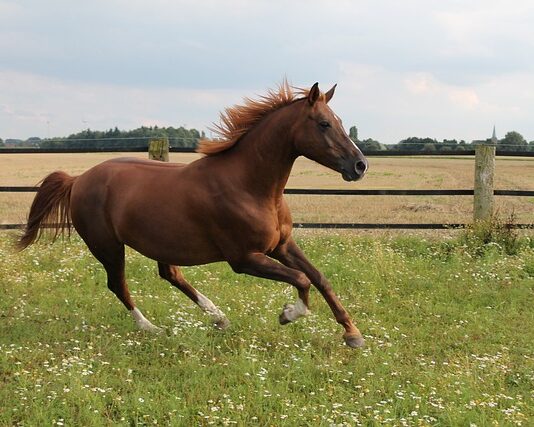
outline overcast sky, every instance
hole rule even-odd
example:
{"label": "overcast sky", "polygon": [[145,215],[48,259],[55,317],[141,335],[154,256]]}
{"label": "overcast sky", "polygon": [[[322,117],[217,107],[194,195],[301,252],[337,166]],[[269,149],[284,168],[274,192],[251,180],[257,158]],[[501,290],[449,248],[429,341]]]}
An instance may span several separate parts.
{"label": "overcast sky", "polygon": [[499,137],[509,130],[517,130],[528,140],[534,140],[534,1],[501,0],[315,1],[174,0],[0,1],[0,138],[63,136],[87,128],[102,130],[114,127],[129,129],[143,125],[184,126],[206,130],[223,108],[275,86],[285,77],[296,86],[310,86],[317,80],[324,91],[339,83],[331,105],[347,127],[358,126],[360,138],[374,138],[384,143],[393,143],[410,136],[472,140],[489,137],[495,123]]}

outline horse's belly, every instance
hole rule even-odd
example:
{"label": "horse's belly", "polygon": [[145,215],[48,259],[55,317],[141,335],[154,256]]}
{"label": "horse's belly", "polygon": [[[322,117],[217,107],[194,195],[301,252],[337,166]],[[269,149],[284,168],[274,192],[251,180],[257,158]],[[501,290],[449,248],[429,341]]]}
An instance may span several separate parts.
{"label": "horse's belly", "polygon": [[180,226],[180,218],[176,217],[175,223],[166,225],[160,220],[154,223],[147,221],[132,222],[128,221],[119,231],[121,241],[149,258],[171,265],[193,265],[204,264],[224,260],[218,248],[214,245],[206,234],[206,230],[191,221]]}
{"label": "horse's belly", "polygon": [[219,261],[223,261],[221,254],[216,250],[207,250],[205,249],[199,250],[189,247],[176,247],[171,250],[168,248],[162,249],[161,247],[157,248],[153,248],[147,247],[137,248],[133,245],[125,243],[135,249],[147,257],[166,264],[181,266],[189,266],[207,264]]}
{"label": "horse's belly", "polygon": [[144,244],[140,245],[133,243],[126,242],[127,245],[135,249],[144,255],[150,258],[169,265],[188,266],[206,264],[223,260],[221,253],[215,248],[205,244],[199,244],[193,241],[185,242],[175,242],[155,241],[155,244],[151,245]]}

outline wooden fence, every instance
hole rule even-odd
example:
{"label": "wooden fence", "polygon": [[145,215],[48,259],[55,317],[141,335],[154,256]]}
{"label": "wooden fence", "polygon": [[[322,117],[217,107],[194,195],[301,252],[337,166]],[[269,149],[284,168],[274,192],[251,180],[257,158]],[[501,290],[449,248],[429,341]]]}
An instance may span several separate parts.
{"label": "wooden fence", "polygon": [[[495,146],[484,144],[475,146],[475,150],[442,153],[438,152],[430,155],[445,155],[449,156],[466,155],[475,155],[475,182],[474,189],[447,190],[402,190],[370,189],[366,190],[338,189],[286,189],[283,193],[294,195],[346,196],[440,196],[474,196],[474,221],[484,221],[491,217],[493,210],[493,196],[534,197],[534,190],[493,190],[493,179],[495,155],[534,157],[534,152],[496,152]],[[299,222],[294,224],[295,228],[369,229],[447,229],[462,228],[470,225],[463,223],[317,223],[309,223]],[[107,152],[146,152],[148,147],[99,149],[81,149],[77,150],[24,148],[20,149],[0,149],[0,153],[84,153]],[[149,150],[151,157],[160,160],[168,160],[168,152],[193,152],[193,149],[171,147],[170,149],[159,141],[153,141]],[[366,152],[368,156],[384,155],[391,156],[400,156],[429,155],[429,153],[405,151],[381,151],[379,152]],[[27,186],[0,186],[0,192],[36,192],[39,187]],[[25,224],[0,224],[0,230],[23,228]],[[526,224],[511,224],[515,228],[534,228],[534,223]]]}

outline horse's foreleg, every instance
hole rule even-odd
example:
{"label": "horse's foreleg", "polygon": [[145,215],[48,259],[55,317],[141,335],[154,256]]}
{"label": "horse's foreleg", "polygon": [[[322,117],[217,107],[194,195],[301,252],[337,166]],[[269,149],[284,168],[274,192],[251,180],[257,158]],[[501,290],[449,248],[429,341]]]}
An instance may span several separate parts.
{"label": "horse's foreleg", "polygon": [[[293,304],[285,304],[282,312],[279,317],[280,324],[283,325],[294,321],[300,317],[310,314],[309,305],[309,293],[310,285],[307,286],[297,287],[298,297],[297,301]],[[285,266],[298,271],[301,271],[298,264],[288,252],[285,245],[277,248],[270,256],[279,261]]]}
{"label": "horse's foreleg", "polygon": [[292,268],[302,271],[320,292],[330,307],[337,322],[341,324],[345,329],[344,338],[347,345],[354,348],[364,346],[365,342],[361,333],[352,321],[349,315],[334,292],[331,285],[322,273],[313,266],[293,239],[289,239],[286,244],[276,250],[273,256]]}
{"label": "horse's foreleg", "polygon": [[168,265],[158,262],[159,275],[164,279],[170,282],[174,286],[180,290],[201,308],[202,310],[210,315],[216,327],[220,329],[225,329],[229,326],[229,322],[226,316],[218,307],[214,305],[212,301],[206,297],[188,283],[177,266]]}
{"label": "horse's foreleg", "polygon": [[285,324],[293,321],[300,317],[309,314],[308,305],[308,298],[310,285],[310,281],[303,272],[297,270],[281,264],[260,253],[250,254],[238,261],[230,262],[231,267],[237,272],[274,280],[282,281],[290,284],[298,289],[299,298],[295,304],[287,304],[284,309],[279,318],[280,324]]}

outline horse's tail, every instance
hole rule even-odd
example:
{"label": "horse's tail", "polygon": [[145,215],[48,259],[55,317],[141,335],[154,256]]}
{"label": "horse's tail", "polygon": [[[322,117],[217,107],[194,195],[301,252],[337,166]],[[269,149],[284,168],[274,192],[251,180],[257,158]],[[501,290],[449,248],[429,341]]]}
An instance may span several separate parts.
{"label": "horse's tail", "polygon": [[26,227],[23,234],[17,242],[17,246],[21,251],[39,239],[45,229],[51,231],[54,241],[58,236],[68,232],[70,235],[71,224],[70,197],[73,184],[76,178],[59,171],[48,175],[40,184],[39,188],[31,206]]}

